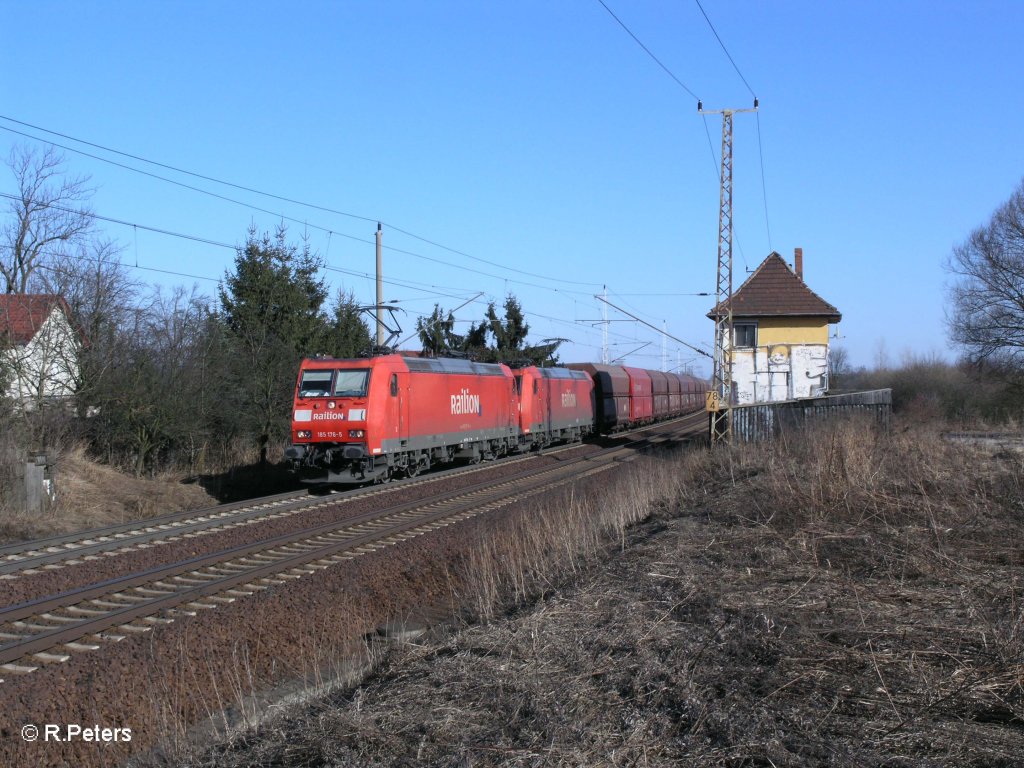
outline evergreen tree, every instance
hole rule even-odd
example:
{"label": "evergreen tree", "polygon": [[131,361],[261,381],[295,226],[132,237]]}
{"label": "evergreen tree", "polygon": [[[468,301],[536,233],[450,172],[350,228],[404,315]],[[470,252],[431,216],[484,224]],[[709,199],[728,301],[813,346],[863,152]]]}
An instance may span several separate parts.
{"label": "evergreen tree", "polygon": [[463,349],[466,355],[473,359],[484,361],[490,361],[494,359],[494,349],[488,346],[488,336],[489,330],[486,319],[477,324],[471,324],[463,342]]}
{"label": "evergreen tree", "polygon": [[499,361],[512,361],[521,357],[525,340],[529,330],[529,326],[524,317],[520,304],[514,295],[510,294],[505,298],[504,307],[505,315],[504,320],[499,319],[493,302],[489,303],[486,315],[487,325],[494,339],[494,350]]}
{"label": "evergreen tree", "polygon": [[372,343],[371,332],[352,293],[339,290],[333,308],[333,322],[328,335],[328,342],[325,351],[328,355],[341,358],[362,357],[368,353]]}
{"label": "evergreen tree", "polygon": [[282,224],[272,238],[268,233],[258,236],[255,228],[250,228],[246,242],[236,255],[234,273],[228,272],[219,293],[223,316],[233,343],[236,381],[243,400],[250,434],[254,436],[260,448],[261,462],[265,462],[269,441],[287,436],[291,407],[292,393],[299,362],[303,357],[322,352],[329,338],[331,327],[321,308],[328,294],[324,282],[318,275],[323,261],[311,252],[307,242],[301,249],[286,242],[286,229]]}
{"label": "evergreen tree", "polygon": [[[451,348],[461,348],[469,357],[486,362],[502,362],[515,368],[526,366],[558,366],[558,356],[554,353],[562,341],[558,339],[535,345],[526,345],[526,336],[530,330],[518,299],[510,293],[505,299],[505,315],[501,318],[493,301],[488,304],[482,321],[471,326],[465,336],[452,335],[447,340]],[[426,353],[429,344],[441,345],[440,333],[424,327],[436,323],[436,329],[444,330],[443,312],[435,304],[433,315],[416,325]]]}
{"label": "evergreen tree", "polygon": [[427,356],[438,357],[463,352],[466,343],[465,338],[454,332],[455,317],[450,310],[445,314],[438,304],[435,304],[434,309],[430,317],[417,319],[416,328],[422,347],[423,354]]}

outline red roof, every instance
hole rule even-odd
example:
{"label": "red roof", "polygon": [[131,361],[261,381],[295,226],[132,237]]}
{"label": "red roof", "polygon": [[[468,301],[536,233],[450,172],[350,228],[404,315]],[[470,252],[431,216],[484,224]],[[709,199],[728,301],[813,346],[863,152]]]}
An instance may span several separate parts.
{"label": "red roof", "polygon": [[66,316],[70,316],[70,311],[63,297],[54,295],[0,294],[0,338],[21,346],[29,342],[57,306],[61,306]]}
{"label": "red roof", "polygon": [[[809,288],[795,273],[777,252],[772,252],[732,296],[731,304],[734,317],[809,316],[827,318],[828,323],[838,323],[842,316],[838,309],[824,300]],[[708,317],[714,319],[720,315],[729,304],[724,302],[708,312]]]}

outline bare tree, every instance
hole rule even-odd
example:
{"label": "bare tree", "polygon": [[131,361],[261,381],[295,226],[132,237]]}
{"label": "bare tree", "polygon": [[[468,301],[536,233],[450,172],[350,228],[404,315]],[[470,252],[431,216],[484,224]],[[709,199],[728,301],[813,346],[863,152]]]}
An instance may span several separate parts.
{"label": "bare tree", "polygon": [[136,301],[144,285],[129,274],[129,269],[120,260],[122,248],[117,242],[109,239],[94,238],[78,246],[77,250],[50,257],[34,273],[28,285],[29,292],[62,296],[67,302],[78,326],[88,340],[98,338],[108,326],[120,326],[134,309]]}
{"label": "bare tree", "polygon": [[1024,367],[1024,180],[1007,201],[996,210],[987,224],[975,230],[965,242],[954,249],[946,267],[955,279],[949,290],[950,305],[947,312],[947,324],[952,341],[963,348],[968,358],[975,362],[985,361],[1018,369]]}
{"label": "bare tree", "polygon": [[86,204],[93,192],[86,177],[70,177],[64,171],[64,156],[51,146],[38,150],[18,145],[12,149],[7,162],[13,174],[18,190],[10,205],[10,219],[4,224],[0,244],[0,276],[4,280],[6,293],[24,293],[34,272],[48,257],[64,253],[69,247],[81,244],[93,230],[94,220]]}
{"label": "bare tree", "polygon": [[832,387],[838,386],[840,379],[850,371],[849,354],[847,349],[841,346],[833,345],[828,349],[828,364],[829,382]]}
{"label": "bare tree", "polygon": [[69,306],[74,326],[81,335],[79,378],[76,383],[80,412],[88,412],[93,397],[102,377],[118,366],[116,337],[125,328],[131,326],[144,285],[129,274],[129,270],[120,260],[121,247],[115,242],[107,239],[94,238],[79,246],[77,252],[48,258],[33,275],[29,283],[29,290],[33,293],[63,296]]}

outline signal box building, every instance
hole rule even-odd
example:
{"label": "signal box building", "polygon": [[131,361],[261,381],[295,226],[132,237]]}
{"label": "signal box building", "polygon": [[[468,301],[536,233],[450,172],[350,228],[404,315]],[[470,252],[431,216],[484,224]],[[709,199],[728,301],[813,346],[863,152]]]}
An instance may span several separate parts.
{"label": "signal box building", "polygon": [[[829,324],[838,323],[842,317],[840,311],[811,290],[803,281],[803,250],[797,247],[794,254],[794,267],[790,267],[778,253],[772,252],[732,296],[733,338],[726,342],[725,363],[732,362],[733,403],[740,405],[818,396],[828,391],[829,347]],[[709,319],[716,320],[729,309],[727,301],[708,312]]]}

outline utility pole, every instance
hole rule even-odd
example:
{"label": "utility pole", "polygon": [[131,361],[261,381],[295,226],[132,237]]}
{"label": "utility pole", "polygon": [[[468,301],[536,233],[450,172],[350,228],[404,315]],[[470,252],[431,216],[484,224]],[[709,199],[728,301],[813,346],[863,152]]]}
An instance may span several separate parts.
{"label": "utility pole", "polygon": [[758,111],[758,101],[755,97],[753,109],[729,109],[706,111],[698,100],[698,113],[703,114],[723,114],[720,184],[720,203],[717,263],[715,335],[712,390],[707,394],[706,406],[710,416],[710,434],[712,442],[731,442],[731,410],[734,398],[732,370],[733,366],[732,349],[734,342],[732,297],[733,281],[732,225],[733,215],[733,116],[738,113]]}
{"label": "utility pole", "polygon": [[661,366],[661,371],[665,373],[668,369],[667,333],[667,321],[663,320],[662,329],[662,344],[661,357],[662,361]]}
{"label": "utility pole", "polygon": [[383,285],[382,262],[382,228],[379,221],[376,233],[376,308],[375,312],[376,320],[376,344],[379,349],[384,346],[384,326],[382,314],[384,310],[383,307]]}
{"label": "utility pole", "polygon": [[608,365],[609,361],[609,340],[608,317],[607,286],[603,286],[602,323],[602,364]]}

